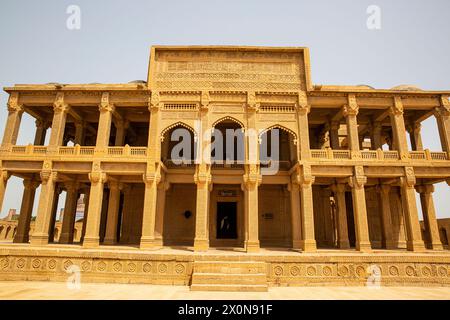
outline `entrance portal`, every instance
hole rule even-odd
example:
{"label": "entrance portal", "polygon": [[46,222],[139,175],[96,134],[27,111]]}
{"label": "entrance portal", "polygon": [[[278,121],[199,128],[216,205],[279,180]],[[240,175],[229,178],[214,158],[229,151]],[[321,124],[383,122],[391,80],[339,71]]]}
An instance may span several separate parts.
{"label": "entrance portal", "polygon": [[237,239],[237,202],[217,202],[217,239]]}

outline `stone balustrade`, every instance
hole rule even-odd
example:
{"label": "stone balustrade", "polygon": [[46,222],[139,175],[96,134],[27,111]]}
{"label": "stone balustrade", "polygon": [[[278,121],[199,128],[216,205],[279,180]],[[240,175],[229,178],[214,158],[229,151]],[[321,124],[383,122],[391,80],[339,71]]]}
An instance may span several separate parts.
{"label": "stone balustrade", "polygon": [[[328,160],[345,159],[349,160],[352,159],[352,154],[350,150],[315,149],[317,150],[311,149],[311,158],[313,159]],[[355,154],[359,154],[361,159],[370,161],[373,160],[400,160],[398,151],[394,150],[361,150],[363,151],[352,152]],[[449,156],[447,152],[433,152],[427,149],[423,151],[409,151],[409,159],[415,161],[427,161],[431,160],[436,161],[444,161],[449,160]]]}

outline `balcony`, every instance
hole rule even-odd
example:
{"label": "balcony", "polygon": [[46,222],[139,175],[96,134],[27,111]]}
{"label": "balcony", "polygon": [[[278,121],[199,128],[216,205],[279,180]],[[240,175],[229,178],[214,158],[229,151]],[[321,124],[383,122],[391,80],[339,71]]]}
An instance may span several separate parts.
{"label": "balcony", "polygon": [[[360,159],[366,161],[374,161],[378,160],[387,161],[394,161],[401,160],[398,151],[392,150],[387,151],[381,150],[365,150],[354,152],[352,158],[352,151],[347,150],[317,149],[319,150],[311,150],[311,158],[319,160],[343,160]],[[410,151],[408,160],[415,161],[444,161],[449,160],[449,156],[447,152],[432,152],[427,149],[423,151]]]}
{"label": "balcony", "polygon": [[[105,157],[105,154],[96,152],[96,148],[92,146],[81,146],[77,145],[73,146],[61,146],[52,150],[52,148],[47,146],[36,146],[31,144],[26,146],[13,146],[9,148],[4,148],[0,149],[0,155],[5,156],[22,156],[29,155],[46,157],[47,156],[75,156],[86,157],[100,155]],[[148,147],[131,147],[127,145],[123,147],[106,147],[106,154],[107,157],[123,157],[142,158],[147,156],[148,152]]]}

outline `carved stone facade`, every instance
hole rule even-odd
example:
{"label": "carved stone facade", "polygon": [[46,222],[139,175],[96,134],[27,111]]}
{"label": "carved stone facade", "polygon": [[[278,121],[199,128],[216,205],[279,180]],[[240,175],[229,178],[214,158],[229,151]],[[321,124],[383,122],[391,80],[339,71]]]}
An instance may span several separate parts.
{"label": "carved stone facade", "polygon": [[[244,289],[265,290],[268,285],[363,284],[371,267],[377,265],[386,284],[448,285],[450,256],[437,223],[432,194],[434,183],[450,181],[450,140],[449,91],[423,91],[415,88],[379,90],[363,86],[339,86],[311,85],[308,48],[233,47],[200,46],[176,47],[156,46],[151,49],[148,80],[122,84],[66,84],[20,85],[4,88],[9,94],[7,122],[0,150],[0,205],[4,197],[8,179],[12,175],[24,179],[24,193],[14,242],[23,244],[13,247],[6,242],[0,245],[0,279],[62,279],[69,264],[78,264],[89,281],[110,281],[187,284],[192,280],[193,289],[223,289],[224,281],[241,290],[241,279],[252,279]],[[442,150],[423,150],[419,124],[429,117],[436,117]],[[30,145],[16,145],[23,112],[36,118],[36,137]],[[232,136],[224,135],[224,142],[241,141],[233,150],[211,145],[211,137],[232,130]],[[56,221],[56,210],[61,191],[66,193],[65,212],[61,223]],[[76,203],[82,194],[85,202],[84,218],[75,224]],[[40,184],[41,188],[36,220],[30,222],[35,190]],[[421,229],[415,195],[420,192],[424,223]],[[195,252],[218,250],[219,254],[203,257],[186,249],[192,247]],[[177,143],[184,139],[189,142],[176,159]],[[217,270],[240,270],[235,279]],[[128,254],[127,247],[140,247],[139,253]],[[222,248],[234,251],[232,255],[219,255]],[[271,253],[273,247],[285,254]],[[251,267],[245,259],[258,262]],[[206,278],[209,273],[217,274],[215,278]]]}

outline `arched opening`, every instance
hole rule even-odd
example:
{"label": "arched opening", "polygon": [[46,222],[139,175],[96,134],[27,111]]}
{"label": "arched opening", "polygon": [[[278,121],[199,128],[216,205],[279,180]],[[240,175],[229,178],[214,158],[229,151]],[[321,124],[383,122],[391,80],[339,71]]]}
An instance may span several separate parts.
{"label": "arched opening", "polygon": [[263,132],[260,136],[260,143],[259,154],[261,166],[262,168],[273,167],[278,167],[279,170],[289,170],[297,161],[297,137],[292,131],[280,126],[273,126]]}
{"label": "arched opening", "polygon": [[197,144],[194,130],[190,127],[181,123],[179,123],[162,131],[161,136],[161,160],[167,167],[190,166],[194,164]]}
{"label": "arched opening", "polygon": [[215,123],[217,124],[213,126],[211,146],[211,160],[215,167],[219,167],[223,166],[227,167],[237,165],[243,165],[245,158],[245,136],[242,124],[231,118],[225,118]]}

